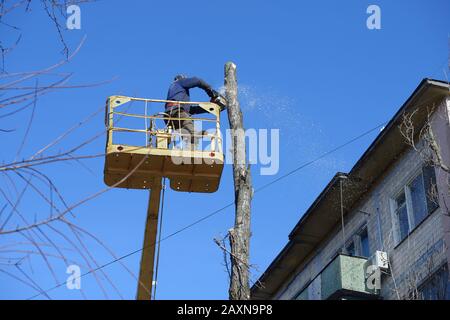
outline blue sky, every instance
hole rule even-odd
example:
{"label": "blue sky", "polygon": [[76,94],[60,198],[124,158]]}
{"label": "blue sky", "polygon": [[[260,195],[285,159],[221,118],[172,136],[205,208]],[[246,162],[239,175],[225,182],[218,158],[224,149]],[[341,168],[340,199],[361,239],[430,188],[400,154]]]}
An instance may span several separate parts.
{"label": "blue sky", "polygon": [[[245,128],[280,129],[280,172],[274,176],[260,176],[258,164],[252,168],[254,187],[258,187],[389,119],[424,77],[445,79],[444,69],[448,73],[448,38],[450,30],[450,3],[444,0],[422,1],[234,1],[103,1],[81,4],[81,30],[66,30],[63,36],[73,50],[85,35],[86,40],[79,53],[59,71],[73,72],[72,85],[115,79],[104,85],[90,88],[58,90],[39,99],[29,138],[20,157],[26,158],[73,125],[102,106],[107,96],[117,94],[163,99],[173,76],[179,73],[200,76],[217,88],[223,85],[223,63],[232,60],[237,66]],[[255,280],[285,244],[289,232],[335,172],[349,170],[376,136],[375,132],[256,194],[252,204],[251,262],[259,269],[251,271]],[[161,243],[161,255],[157,299],[227,299],[228,284],[220,249],[213,243],[213,238],[225,234],[233,224],[235,212],[230,208]],[[142,244],[148,194],[144,191],[116,189],[106,193],[75,210],[77,224],[95,234],[120,256],[140,248]],[[0,25],[2,42],[10,43],[21,33],[23,37],[16,49],[7,56],[5,68],[10,72],[20,72],[44,68],[62,59],[61,46],[53,24],[36,2],[29,13],[17,12],[6,18],[9,24],[20,26],[20,32]],[[231,167],[226,165],[219,190],[213,194],[166,193],[163,238],[234,200]],[[73,203],[103,188],[103,158],[85,160],[86,168],[76,163],[66,163],[42,167],[43,171],[51,176],[68,203]],[[13,161],[31,113],[29,109],[12,117],[0,119],[0,127],[17,129],[11,133],[0,133],[3,144],[1,162]],[[124,297],[131,300],[135,297],[136,282],[118,262],[104,269]],[[36,292],[0,272],[0,299],[26,299]],[[56,148],[66,148],[104,129],[102,112]],[[52,288],[56,283],[38,256],[31,266],[23,267],[42,288]],[[367,30],[367,8],[372,3],[381,7],[381,30]],[[91,274],[82,278],[82,286],[88,298],[103,299],[104,295]],[[49,292],[50,297],[56,299],[80,299],[80,292],[62,287]],[[96,154],[104,151],[105,139],[103,135],[84,148],[79,154]],[[88,247],[100,265],[112,261],[111,256],[94,243]],[[43,210],[31,195],[19,207],[27,213]],[[135,254],[121,261],[138,274],[140,254]],[[65,264],[55,261],[55,270],[60,283],[66,280]],[[120,298],[110,285],[104,284],[110,298]],[[206,96],[200,91],[194,91],[192,100],[205,100]],[[229,126],[224,113],[222,126]],[[6,186],[4,176],[0,183]]]}

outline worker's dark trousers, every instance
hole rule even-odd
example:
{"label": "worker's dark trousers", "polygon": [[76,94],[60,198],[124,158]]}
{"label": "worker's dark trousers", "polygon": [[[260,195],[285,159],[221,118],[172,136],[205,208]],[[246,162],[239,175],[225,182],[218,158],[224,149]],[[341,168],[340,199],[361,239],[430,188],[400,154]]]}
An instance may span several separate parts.
{"label": "worker's dark trousers", "polygon": [[[174,110],[169,113],[170,118],[175,118],[165,122],[175,130],[179,130],[181,127],[183,141],[185,141],[187,145],[188,149],[194,149],[197,144],[201,134],[201,132],[195,131],[193,120],[190,119],[191,117],[189,113],[182,109],[178,110]],[[183,118],[185,119],[190,118],[187,120],[177,120],[176,118]]]}

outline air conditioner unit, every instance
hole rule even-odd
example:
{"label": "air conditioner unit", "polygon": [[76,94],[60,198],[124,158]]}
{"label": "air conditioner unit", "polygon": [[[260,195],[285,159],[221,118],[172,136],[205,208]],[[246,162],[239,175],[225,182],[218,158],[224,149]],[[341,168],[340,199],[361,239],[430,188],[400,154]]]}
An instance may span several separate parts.
{"label": "air conditioner unit", "polygon": [[374,265],[380,269],[385,270],[389,269],[389,262],[388,255],[386,252],[380,251],[376,251],[372,257],[372,260],[371,258],[373,265]]}

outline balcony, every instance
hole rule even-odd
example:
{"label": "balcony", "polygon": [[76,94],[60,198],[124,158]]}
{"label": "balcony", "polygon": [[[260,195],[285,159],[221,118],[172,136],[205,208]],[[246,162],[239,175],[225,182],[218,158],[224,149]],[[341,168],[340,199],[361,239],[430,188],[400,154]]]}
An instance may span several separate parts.
{"label": "balcony", "polygon": [[363,299],[378,299],[377,291],[367,289],[365,274],[365,270],[369,262],[366,258],[338,254],[300,293],[296,299],[301,300],[310,300]]}

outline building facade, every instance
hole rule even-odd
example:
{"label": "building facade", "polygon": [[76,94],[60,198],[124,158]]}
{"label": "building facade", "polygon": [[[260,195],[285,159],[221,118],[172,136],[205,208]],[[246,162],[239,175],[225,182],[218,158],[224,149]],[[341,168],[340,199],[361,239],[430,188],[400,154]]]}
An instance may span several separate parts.
{"label": "building facade", "polygon": [[338,172],[303,216],[290,234],[286,245],[252,288],[252,299],[291,299],[308,300],[343,299],[450,299],[450,287],[448,274],[450,259],[450,143],[450,84],[438,80],[424,79],[359,160],[348,174]]}

